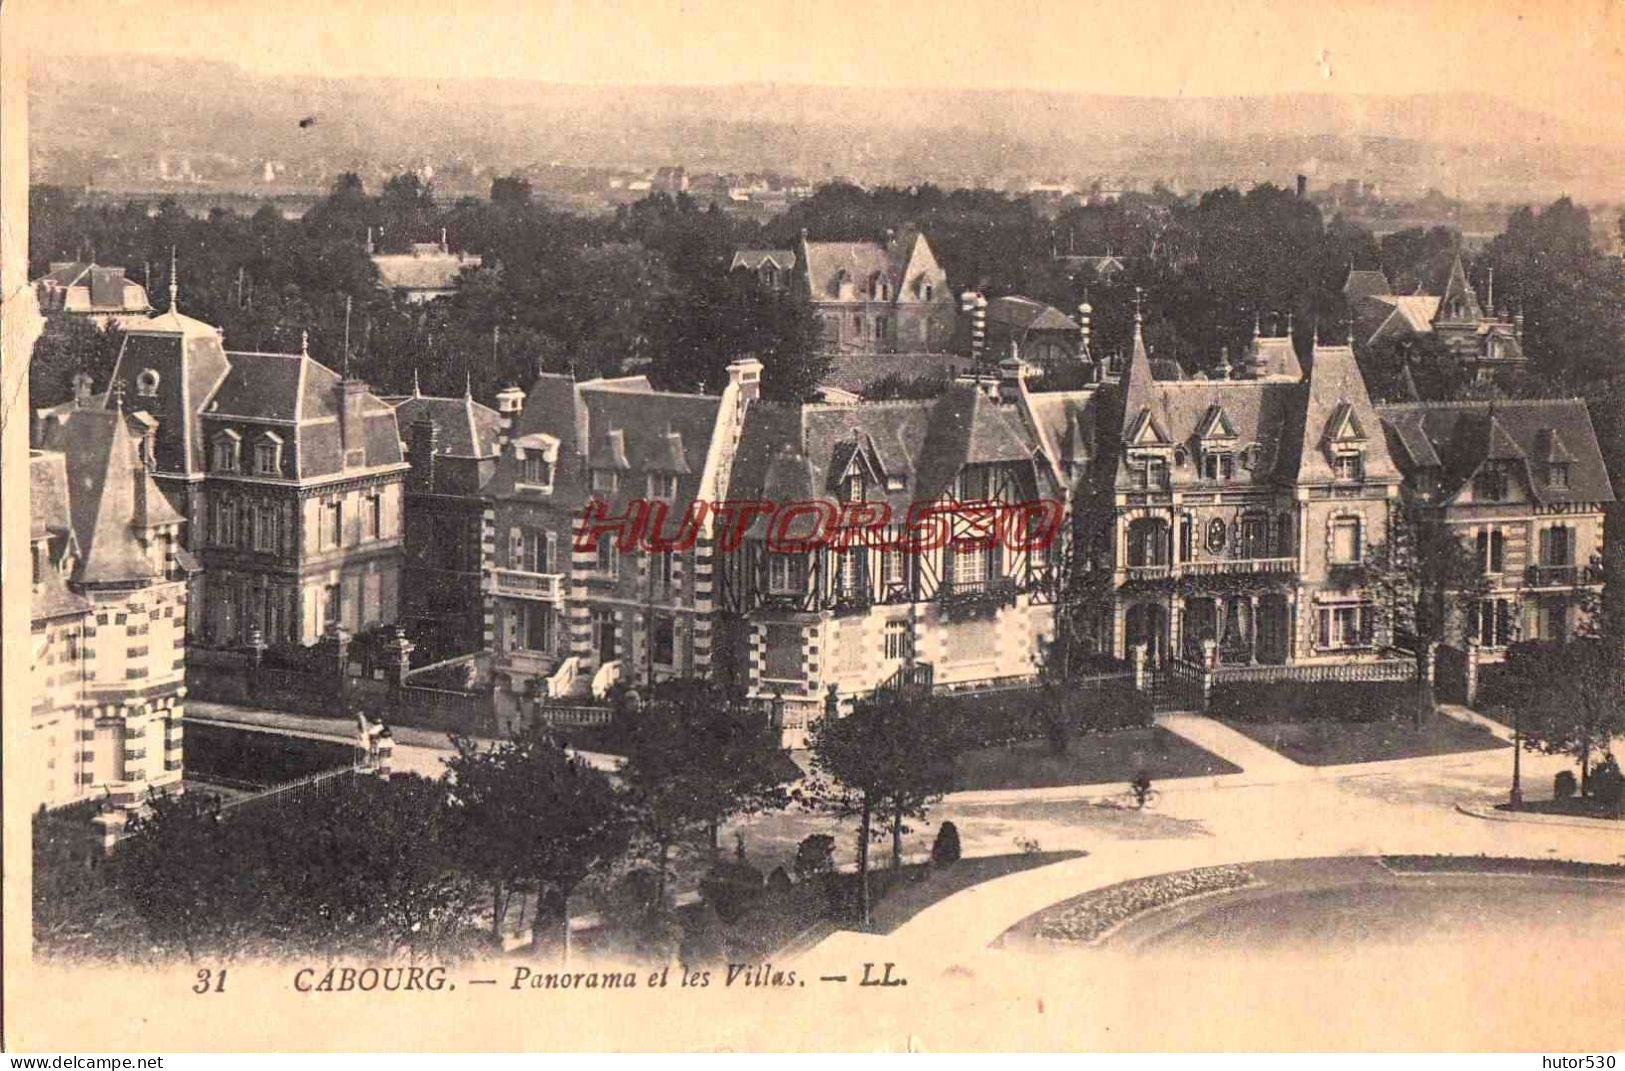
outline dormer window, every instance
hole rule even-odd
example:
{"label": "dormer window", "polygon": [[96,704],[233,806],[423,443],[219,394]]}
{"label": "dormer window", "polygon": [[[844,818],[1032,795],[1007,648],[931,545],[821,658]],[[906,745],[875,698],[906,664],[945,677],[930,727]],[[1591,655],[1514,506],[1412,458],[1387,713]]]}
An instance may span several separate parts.
{"label": "dormer window", "polygon": [[1473,478],[1474,498],[1481,501],[1498,502],[1506,498],[1508,491],[1508,482],[1506,472],[1498,465],[1486,463]]}
{"label": "dormer window", "polygon": [[546,458],[537,453],[528,453],[520,460],[521,482],[534,486],[551,486],[553,479],[553,467]]}
{"label": "dormer window", "polygon": [[594,469],[591,474],[591,488],[593,492],[614,493],[618,487],[618,474],[615,470],[599,469]]}
{"label": "dormer window", "polygon": [[1203,478],[1211,481],[1230,480],[1235,477],[1235,455],[1227,450],[1218,452],[1203,452]]}
{"label": "dormer window", "polygon": [[854,473],[846,478],[844,482],[844,496],[847,501],[862,501],[864,497],[864,480],[861,475]]}
{"label": "dormer window", "polygon": [[1363,456],[1357,452],[1344,452],[1334,455],[1332,463],[1334,479],[1338,481],[1357,482],[1363,480],[1364,476]]}
{"label": "dormer window", "polygon": [[959,474],[959,497],[961,501],[982,501],[987,499],[989,495],[987,470],[979,467],[967,467]]}
{"label": "dormer window", "polygon": [[651,473],[648,478],[648,494],[651,499],[670,501],[676,497],[678,482],[676,475],[667,473]]}
{"label": "dormer window", "polygon": [[236,473],[240,471],[240,434],[230,429],[226,429],[218,434],[213,441],[211,468],[214,472],[229,473]]}
{"label": "dormer window", "polygon": [[1138,489],[1163,489],[1169,486],[1169,471],[1166,459],[1153,456],[1141,456],[1130,459],[1131,484]]}
{"label": "dormer window", "polygon": [[281,473],[281,454],[282,442],[281,437],[266,431],[254,445],[254,475],[275,476]]}
{"label": "dormer window", "polygon": [[155,397],[159,386],[160,376],[156,369],[146,368],[136,378],[136,392],[139,397]]}
{"label": "dormer window", "polygon": [[1546,468],[1546,483],[1550,489],[1566,490],[1569,486],[1569,463],[1550,463]]}

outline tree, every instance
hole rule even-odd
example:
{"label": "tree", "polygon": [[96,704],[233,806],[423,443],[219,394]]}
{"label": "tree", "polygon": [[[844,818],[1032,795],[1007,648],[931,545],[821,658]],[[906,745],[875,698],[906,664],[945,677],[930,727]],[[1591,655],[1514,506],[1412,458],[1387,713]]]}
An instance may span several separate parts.
{"label": "tree", "polygon": [[46,321],[45,328],[35,344],[29,366],[29,391],[31,408],[44,408],[67,400],[73,396],[73,380],[78,373],[88,374],[97,390],[106,390],[124,334],[114,325],[102,330],[83,318],[68,316],[53,316]]}
{"label": "tree", "polygon": [[814,722],[809,733],[815,776],[807,785],[807,798],[814,805],[843,817],[858,817],[858,860],[861,924],[867,926],[870,920],[869,845],[876,835],[875,819],[891,820],[894,859],[899,859],[902,823],[905,818],[924,818],[930,805],[950,788],[956,737],[940,704],[910,697],[890,696],[858,703],[848,717],[828,715]]}
{"label": "tree", "polygon": [[627,757],[618,774],[626,789],[631,816],[657,870],[657,905],[664,907],[672,851],[690,847],[704,836],[715,852],[719,825],[734,815],[781,808],[789,801],[784,785],[797,773],[767,719],[721,688],[705,680],[674,680],[658,685],[647,708],[628,718]]}
{"label": "tree", "polygon": [[525,208],[531,204],[532,196],[532,187],[528,180],[516,174],[506,177],[497,177],[493,179],[490,195],[491,202],[497,206]]}
{"label": "tree", "polygon": [[546,735],[534,729],[484,749],[467,737],[453,736],[456,755],[446,763],[459,861],[490,889],[493,912],[493,939],[499,944],[514,894],[533,890],[538,902],[532,920],[532,940],[538,941],[549,925],[567,939],[569,897],[588,875],[620,857],[626,848],[628,827],[622,801],[607,777],[567,753]]}
{"label": "tree", "polygon": [[1508,648],[1506,704],[1519,710],[1519,729],[1529,749],[1571,756],[1579,763],[1581,794],[1589,792],[1592,754],[1611,754],[1613,739],[1625,733],[1625,669],[1616,646],[1599,636],[1578,638],[1565,643],[1514,643]]}

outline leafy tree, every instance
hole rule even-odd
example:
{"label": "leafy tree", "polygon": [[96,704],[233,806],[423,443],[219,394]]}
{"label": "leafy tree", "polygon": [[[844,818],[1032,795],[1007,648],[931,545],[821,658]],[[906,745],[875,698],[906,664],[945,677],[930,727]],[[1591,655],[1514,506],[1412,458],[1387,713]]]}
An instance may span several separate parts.
{"label": "leafy tree", "polygon": [[675,680],[658,685],[649,705],[630,719],[625,761],[620,771],[633,821],[653,861],[658,876],[657,901],[664,905],[672,853],[691,846],[703,836],[715,851],[719,825],[734,815],[781,808],[789,801],[784,786],[797,772],[767,720],[721,688],[705,680]]}
{"label": "leafy tree", "polygon": [[1614,738],[1625,734],[1625,664],[1619,657],[1617,647],[1602,637],[1582,637],[1566,643],[1515,643],[1508,648],[1505,703],[1519,711],[1518,728],[1530,749],[1573,757],[1579,763],[1582,795],[1588,792],[1592,754],[1611,754]]}
{"label": "leafy tree", "polygon": [[106,389],[122,342],[123,332],[114,324],[103,330],[79,317],[54,316],[47,319],[44,330],[36,342],[30,359],[29,380],[30,405],[34,408],[47,407],[71,398],[74,377],[80,372],[89,374],[97,391]]}
{"label": "leafy tree", "polygon": [[464,868],[491,890],[494,940],[499,943],[514,894],[530,889],[538,901],[532,920],[532,941],[540,941],[545,932],[566,934],[569,898],[587,876],[623,855],[627,844],[628,827],[623,802],[607,777],[567,753],[545,734],[532,730],[484,749],[467,737],[453,736],[456,755],[446,763],[457,855]]}
{"label": "leafy tree", "polygon": [[809,734],[815,777],[807,783],[806,798],[815,806],[859,821],[858,854],[861,923],[867,927],[870,920],[870,842],[877,837],[876,819],[891,821],[894,860],[899,860],[902,823],[905,818],[924,818],[930,805],[950,788],[956,736],[938,704],[896,696],[858,703],[848,717],[826,716],[814,722]]}
{"label": "leafy tree", "polygon": [[493,179],[490,195],[490,200],[494,205],[508,207],[528,207],[532,202],[532,187],[528,180],[516,174],[508,177],[497,177]]}

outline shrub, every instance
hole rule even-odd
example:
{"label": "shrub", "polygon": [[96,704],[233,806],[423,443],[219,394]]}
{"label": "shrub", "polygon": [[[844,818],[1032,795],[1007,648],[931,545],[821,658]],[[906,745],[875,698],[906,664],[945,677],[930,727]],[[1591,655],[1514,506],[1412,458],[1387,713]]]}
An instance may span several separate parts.
{"label": "shrub", "polygon": [[782,895],[789,892],[793,886],[792,880],[782,865],[774,868],[767,879],[767,887],[770,893],[777,895]]}
{"label": "shrub", "polygon": [[700,894],[705,903],[711,906],[721,920],[731,925],[744,915],[761,895],[764,883],[761,871],[744,862],[718,863],[710,869],[700,883]]}
{"label": "shrub", "polygon": [[948,695],[942,699],[948,716],[956,722],[960,745],[965,748],[997,747],[1036,739],[1048,739],[1056,749],[1073,733],[1093,733],[1151,726],[1154,716],[1150,696],[1135,690],[1129,682],[1113,680],[1094,685],[1073,687],[1063,683],[1052,690],[1038,687]]}
{"label": "shrub", "polygon": [[834,868],[834,838],[826,834],[813,834],[805,838],[799,843],[793,866],[798,879],[805,880],[811,877],[832,872]]}
{"label": "shrub", "polygon": [[941,866],[955,864],[961,857],[961,842],[956,825],[951,821],[945,821],[939,829],[931,850],[931,860],[933,864]]}
{"label": "shrub", "polygon": [[1213,688],[1209,711],[1213,716],[1251,723],[1296,723],[1332,721],[1371,723],[1397,717],[1413,717],[1421,703],[1426,710],[1432,708],[1432,695],[1413,681],[1373,682],[1217,682]]}
{"label": "shrub", "polygon": [[1576,795],[1578,786],[1574,773],[1568,770],[1561,770],[1554,776],[1554,796],[1558,799],[1567,799]]}

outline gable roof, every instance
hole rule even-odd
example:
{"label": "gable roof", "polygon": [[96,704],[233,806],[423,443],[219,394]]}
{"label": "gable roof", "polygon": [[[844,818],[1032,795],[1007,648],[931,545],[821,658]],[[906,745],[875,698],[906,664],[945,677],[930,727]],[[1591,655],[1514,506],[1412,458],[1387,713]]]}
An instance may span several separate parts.
{"label": "gable roof", "polygon": [[788,249],[743,249],[735,251],[729,270],[742,269],[756,271],[769,262],[783,272],[793,269],[797,262],[795,251]]}
{"label": "gable roof", "polygon": [[1079,325],[1071,318],[1054,307],[1027,297],[1012,295],[993,299],[987,303],[986,315],[989,323],[1000,324],[1020,332],[1035,331],[1080,331]]}
{"label": "gable roof", "polygon": [[924,235],[908,227],[884,246],[873,242],[812,242],[803,237],[796,250],[798,274],[812,300],[821,302],[840,301],[841,281],[849,281],[855,289],[854,301],[866,300],[867,287],[877,276],[886,282],[894,301],[904,296],[905,283],[923,273],[930,276],[932,282],[941,284],[936,298],[950,302],[953,296],[947,292],[946,277],[937,262]]}
{"label": "gable roof", "polygon": [[425,417],[435,422],[439,435],[436,452],[440,457],[479,458],[493,456],[496,452],[502,423],[500,414],[466,395],[454,398],[418,395],[382,399],[395,409],[397,423],[403,434],[414,424]]}
{"label": "gable roof", "polygon": [[1391,287],[1385,273],[1380,270],[1356,270],[1351,267],[1342,290],[1345,299],[1351,304],[1356,303],[1368,297],[1379,295],[1387,295],[1391,293]]}
{"label": "gable roof", "polygon": [[[1435,469],[1440,475],[1440,492],[1447,497],[1456,494],[1486,460],[1495,459],[1516,465],[1527,474],[1534,496],[1544,504],[1614,502],[1612,486],[1586,403],[1578,398],[1429,403],[1395,403],[1378,409],[1391,438],[1403,448],[1400,454],[1408,470]],[[1555,461],[1569,465],[1567,486],[1553,488],[1547,481],[1546,464]]]}
{"label": "gable roof", "polygon": [[[1371,402],[1352,347],[1348,345],[1317,345],[1314,349],[1307,382],[1307,394],[1303,416],[1302,443],[1297,474],[1298,481],[1330,481],[1334,476],[1329,455],[1324,447],[1331,437],[1353,427],[1365,434],[1380,427],[1379,419]],[[1385,439],[1368,437],[1365,444],[1364,475],[1366,480],[1398,479],[1398,471],[1388,453]]]}

